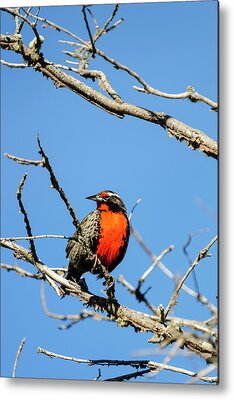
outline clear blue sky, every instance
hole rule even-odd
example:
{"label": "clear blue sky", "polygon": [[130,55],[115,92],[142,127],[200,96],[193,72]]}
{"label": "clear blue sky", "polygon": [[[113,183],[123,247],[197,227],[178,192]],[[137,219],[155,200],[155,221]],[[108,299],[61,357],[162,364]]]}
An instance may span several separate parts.
{"label": "clear blue sky", "polygon": [[[164,259],[164,263],[176,274],[182,275],[188,266],[182,248],[190,233],[206,228],[204,233],[195,236],[189,250],[192,259],[217,233],[217,162],[189,149],[186,145],[168,137],[165,131],[158,126],[129,117],[120,120],[91,105],[80,97],[65,89],[56,90],[53,84],[34,71],[9,69],[4,67],[1,71],[2,195],[2,237],[25,236],[25,229],[16,198],[16,191],[23,173],[29,172],[23,193],[24,203],[29,215],[34,234],[72,234],[74,229],[69,214],[55,191],[51,190],[47,172],[40,168],[21,166],[3,157],[4,152],[27,158],[38,159],[36,135],[39,130],[42,145],[49,156],[57,177],[81,220],[95,205],[84,198],[103,189],[110,189],[120,193],[129,211],[139,197],[143,200],[134,213],[133,224],[156,255],[172,243],[176,248]],[[212,1],[121,5],[118,16],[124,18],[124,23],[100,40],[97,46],[109,55],[138,72],[149,84],[158,89],[174,93],[184,91],[189,84],[199,92],[217,102],[217,1]],[[97,376],[98,368],[49,358],[35,354],[38,346],[56,352],[81,358],[96,358],[125,359],[134,358],[133,352],[140,349],[154,350],[154,345],[147,343],[151,333],[136,333],[130,328],[119,328],[113,323],[86,320],[67,330],[58,330],[60,322],[46,317],[41,306],[39,282],[1,271],[2,316],[1,359],[2,376],[11,376],[16,352],[22,338],[26,336],[26,343],[16,371],[18,377],[93,379]],[[217,139],[217,115],[204,104],[169,100],[136,92],[132,87],[136,81],[105,63],[97,57],[91,68],[104,70],[114,88],[126,101],[169,114]],[[133,285],[152,262],[132,237],[126,257],[113,274],[116,279],[121,273]],[[41,15],[73,31],[81,37],[88,38],[80,7],[41,7]],[[211,252],[213,257],[202,262],[196,270],[201,293],[215,304],[217,292],[217,253],[215,245]],[[167,305],[174,288],[173,283],[156,268],[144,286],[152,286],[147,298],[155,305]],[[65,241],[52,239],[36,241],[39,256],[49,267],[66,266]],[[65,57],[61,51],[70,47],[56,42],[59,38],[70,40],[67,36],[48,29],[39,31],[46,38],[42,50],[46,58],[61,63]],[[78,314],[83,307],[76,298],[59,299],[51,288],[45,287],[48,309],[59,314]],[[182,292],[175,310],[175,316],[204,320],[210,317],[209,311]],[[120,284],[116,284],[116,295],[120,302],[128,307],[148,312]],[[205,366],[203,360],[178,356],[171,364],[198,371]],[[99,5],[92,8],[98,22],[103,23],[111,12],[113,6]],[[185,382],[186,377],[162,371],[156,378],[156,382]],[[102,368],[102,379],[130,372],[130,368]],[[92,276],[87,276],[89,288],[101,296],[102,284]],[[10,17],[2,14],[2,33],[12,32],[13,24]],[[11,264],[16,263],[8,250],[2,252],[2,261]],[[11,53],[2,54],[3,59],[14,62],[22,60]],[[150,355],[149,360],[163,361],[163,355]],[[33,267],[17,260],[18,265],[33,272]],[[25,36],[28,43],[33,39],[32,33],[26,29]],[[155,381],[144,376],[139,381]],[[193,278],[186,282],[194,288]]]}

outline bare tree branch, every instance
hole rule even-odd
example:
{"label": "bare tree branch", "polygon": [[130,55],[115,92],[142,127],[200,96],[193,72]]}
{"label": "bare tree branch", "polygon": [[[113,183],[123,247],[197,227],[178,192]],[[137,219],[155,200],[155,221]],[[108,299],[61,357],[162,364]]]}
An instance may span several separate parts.
{"label": "bare tree branch", "polygon": [[138,289],[143,284],[145,280],[148,276],[155,268],[158,264],[161,259],[167,254],[173,250],[174,246],[172,245],[169,246],[169,247],[164,250],[163,251],[158,257],[156,257],[154,261],[151,265],[141,276],[138,281]]}
{"label": "bare tree branch", "polygon": [[[14,242],[3,239],[0,239],[0,245],[13,251],[16,258],[19,258],[32,264],[43,274],[48,281],[52,280],[56,283],[58,283],[65,287],[67,292],[74,296],[78,296],[82,302],[94,307],[95,312],[96,310],[106,311],[108,316],[110,317],[122,326],[132,326],[136,330],[142,332],[150,331],[159,338],[161,336],[168,344],[176,340],[181,335],[182,331],[177,326],[173,325],[166,326],[151,316],[147,314],[132,310],[122,305],[115,299],[110,300],[93,294],[89,292],[82,291],[80,287],[74,283],[72,283],[48,267],[41,261],[35,261],[30,251],[20,246]],[[185,345],[188,349],[203,357],[208,362],[212,362],[217,356],[217,351],[215,345],[208,340],[191,335],[186,338]]]}
{"label": "bare tree branch", "polygon": [[25,165],[43,166],[45,162],[44,159],[40,160],[31,160],[19,157],[6,153],[3,155],[7,158],[17,162],[20,164]]}
{"label": "bare tree branch", "polygon": [[[166,370],[187,375],[194,377],[197,376],[197,373],[177,367],[165,364],[147,360],[118,360],[100,359],[96,360],[86,359],[82,359],[59,354],[49,351],[38,346],[37,353],[42,354],[52,358],[57,358],[78,363],[82,363],[87,364],[90,366],[96,365],[107,366],[130,366],[136,368],[149,368],[149,370],[143,372],[146,373],[150,372],[156,369]],[[200,376],[199,379],[208,382],[217,382],[217,377],[212,377]],[[118,378],[112,378],[113,380],[118,380]]]}
{"label": "bare tree branch", "polygon": [[[193,128],[167,114],[150,110],[125,102],[120,103],[116,100],[110,99],[77,79],[61,71],[50,62],[44,58],[37,48],[41,42],[41,39],[37,32],[34,32],[36,36],[36,42],[38,46],[25,46],[22,41],[20,35],[1,35],[1,40],[0,44],[2,49],[9,50],[19,53],[23,56],[25,62],[36,70],[52,80],[57,87],[66,87],[87,100],[92,104],[99,107],[112,114],[121,118],[128,115],[148,121],[155,124],[158,124],[162,127],[167,129],[169,136],[173,136],[180,141],[185,140],[188,146],[194,150],[198,149],[207,155],[217,159],[218,154],[217,143],[200,130]],[[19,16],[25,19],[25,17],[16,12],[12,9],[4,9],[2,10],[9,12],[10,14]],[[27,22],[32,28],[36,29],[30,21]]]}
{"label": "bare tree branch", "polygon": [[1,59],[0,62],[1,64],[6,66],[10,68],[27,68],[28,66],[27,64],[21,63],[11,63]]}
{"label": "bare tree branch", "polygon": [[72,239],[72,237],[63,235],[51,235],[48,234],[44,235],[39,235],[29,236],[15,237],[11,237],[5,238],[3,239],[11,241],[28,240],[42,239],[44,238],[48,239],[49,238],[64,239],[69,240],[67,239]]}
{"label": "bare tree branch", "polygon": [[79,220],[76,215],[69,201],[64,192],[62,187],[60,187],[57,179],[54,173],[48,157],[45,153],[41,145],[39,137],[39,135],[37,139],[40,151],[39,152],[42,156],[44,160],[43,167],[45,167],[48,171],[50,175],[50,178],[52,186],[55,190],[57,190],[61,198],[65,204],[73,220],[73,223],[77,230],[80,224]]}
{"label": "bare tree branch", "polygon": [[37,274],[29,272],[17,266],[18,265],[14,266],[7,264],[1,263],[0,266],[0,268],[5,269],[8,271],[14,271],[20,276],[24,277],[28,277],[39,280],[44,279],[44,276],[40,274],[36,273]]}
{"label": "bare tree branch", "polygon": [[[24,207],[22,200],[22,191],[27,175],[28,174],[24,174],[17,191],[17,199],[19,204],[20,210],[22,213],[24,217],[24,220],[27,233],[29,237],[33,237],[32,232],[30,224],[27,213]],[[36,251],[36,250],[33,239],[30,239],[30,247],[32,255],[36,263],[38,261],[38,257]]]}
{"label": "bare tree branch", "polygon": [[95,55],[96,51],[95,46],[92,35],[89,25],[86,14],[86,6],[84,6],[83,5],[82,10],[84,17],[84,19],[86,26],[89,36],[92,47],[92,56],[95,57]]}
{"label": "bare tree branch", "polygon": [[143,92],[149,94],[154,94],[154,95],[170,99],[181,99],[183,100],[187,98],[193,102],[197,102],[199,101],[205,103],[210,106],[212,110],[217,112],[218,110],[218,105],[217,103],[202,95],[197,92],[192,86],[188,86],[186,92],[175,94],[166,93],[153,88],[150,86],[144,81],[135,74],[135,76],[130,72],[131,70],[128,72],[133,76],[139,81],[143,84],[143,88],[141,88],[137,86],[132,87],[140,92]]}
{"label": "bare tree branch", "polygon": [[16,375],[16,370],[20,355],[22,351],[23,347],[25,343],[25,338],[23,338],[20,343],[16,356],[13,369],[12,377],[14,378]]}

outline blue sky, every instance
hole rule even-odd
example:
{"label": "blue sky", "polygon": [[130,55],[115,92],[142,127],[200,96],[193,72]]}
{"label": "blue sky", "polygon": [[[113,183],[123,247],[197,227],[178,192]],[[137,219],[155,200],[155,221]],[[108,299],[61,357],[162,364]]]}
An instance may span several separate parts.
{"label": "blue sky", "polygon": [[[134,213],[133,224],[154,253],[158,254],[172,243],[176,248],[164,259],[164,263],[176,274],[183,275],[188,265],[182,250],[189,233],[204,229],[203,233],[195,236],[189,249],[191,258],[215,236],[217,229],[217,163],[198,152],[191,151],[185,144],[169,138],[164,130],[158,126],[129,117],[120,120],[91,105],[68,90],[55,88],[51,82],[32,70],[14,70],[3,67],[1,71],[2,190],[2,237],[25,235],[23,219],[19,212],[16,196],[17,187],[24,172],[29,172],[23,195],[34,234],[72,234],[74,229],[69,215],[57,193],[51,189],[47,172],[39,168],[21,166],[3,158],[5,152],[32,159],[38,159],[36,135],[39,130],[41,142],[50,159],[57,177],[81,220],[95,206],[84,198],[103,189],[109,189],[119,192],[129,211],[139,197],[143,200]],[[118,15],[125,18],[121,25],[100,40],[98,47],[114,58],[133,69],[155,88],[174,93],[184,91],[188,85],[194,86],[197,91],[217,101],[217,1],[121,5]],[[19,342],[26,336],[26,342],[17,370],[17,377],[35,377],[85,379],[94,379],[99,368],[74,364],[37,355],[36,350],[38,346],[57,352],[82,358],[134,358],[133,352],[140,349],[153,350],[154,346],[146,341],[153,335],[136,333],[130,328],[120,328],[111,323],[87,320],[67,330],[58,330],[60,322],[46,317],[41,306],[39,282],[1,271],[2,317],[1,356],[2,376],[10,376]],[[217,139],[217,115],[204,104],[170,100],[138,93],[132,87],[136,81],[97,58],[91,68],[104,70],[113,86],[126,101],[157,111],[163,111]],[[132,285],[152,262],[132,237],[126,257],[113,274],[116,279],[121,273]],[[41,15],[87,38],[80,7],[41,7]],[[217,253],[215,245],[211,252],[213,256],[197,267],[197,277],[201,293],[215,303],[217,291]],[[49,267],[66,266],[65,241],[52,239],[36,241],[39,256]],[[151,303],[167,305],[174,288],[173,283],[164,276],[159,269],[155,270],[144,287],[153,286],[148,295]],[[46,58],[62,63],[65,57],[61,51],[70,47],[56,42],[59,38],[71,40],[64,34],[42,28],[40,32],[46,39],[42,50]],[[209,311],[182,292],[175,310],[175,316],[205,320],[210,316]],[[83,307],[79,301],[72,298],[58,299],[50,288],[46,286],[46,297],[49,310],[61,314],[77,314]],[[121,303],[131,308],[147,311],[120,284],[116,284],[116,295]],[[193,370],[203,368],[204,362],[193,358],[177,357],[172,364]],[[99,5],[92,8],[100,25],[109,15],[113,6]],[[184,377],[162,372],[157,377],[156,382],[184,382]],[[122,368],[102,368],[103,379],[132,371]],[[101,295],[102,283],[87,275],[89,289]],[[12,32],[13,26],[11,19],[2,13],[2,32]],[[16,263],[9,251],[2,251],[2,261],[11,264]],[[8,53],[1,56],[8,61],[21,61],[15,55]],[[32,33],[25,29],[26,44],[33,39]],[[162,361],[164,356],[152,355],[150,359]],[[20,267],[27,267],[22,261],[16,261]],[[187,283],[195,287],[191,276]],[[27,266],[31,272],[34,267]]]}

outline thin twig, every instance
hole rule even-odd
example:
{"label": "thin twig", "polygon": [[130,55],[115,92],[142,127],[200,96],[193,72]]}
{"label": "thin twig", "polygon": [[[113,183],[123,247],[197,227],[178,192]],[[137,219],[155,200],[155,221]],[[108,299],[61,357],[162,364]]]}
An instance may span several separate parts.
{"label": "thin twig", "polygon": [[[187,383],[192,384],[193,384],[199,380],[202,378],[200,377],[204,377],[209,373],[213,371],[217,368],[217,365],[216,364],[212,364],[210,365],[209,365],[205,368],[201,370],[201,371],[197,373],[198,374]],[[218,379],[217,377],[216,383],[218,383]]]}
{"label": "thin twig", "polygon": [[98,367],[98,373],[96,377],[95,376],[94,381],[96,381],[100,380],[101,376],[102,376],[101,371],[100,367],[99,369]]}
{"label": "thin twig", "polygon": [[47,169],[49,173],[52,186],[59,194],[61,198],[65,204],[73,220],[73,224],[78,230],[78,228],[80,224],[79,220],[76,215],[69,201],[64,192],[62,187],[60,187],[57,179],[54,173],[48,157],[45,153],[41,145],[40,140],[38,135],[37,139],[39,148],[39,153],[43,156],[44,162],[43,166]]}
{"label": "thin twig", "polygon": [[124,18],[121,18],[109,28],[106,29],[106,33],[107,33],[114,29],[124,21]]}
{"label": "thin twig", "polygon": [[[204,232],[208,232],[210,230],[208,229],[200,229],[196,231],[189,234],[188,237],[187,241],[184,245],[183,247],[183,251],[185,255],[188,260],[188,264],[190,265],[192,264],[192,260],[187,250],[191,243],[194,236],[198,234],[200,234]],[[198,283],[195,270],[192,271],[192,272],[196,289],[197,293],[198,293],[198,297],[200,296],[200,292]]]}
{"label": "thin twig", "polygon": [[201,250],[198,255],[194,261],[190,266],[182,278],[179,282],[170,300],[168,305],[165,310],[164,313],[165,318],[172,307],[175,306],[177,298],[178,298],[179,294],[180,291],[185,281],[189,275],[199,262],[206,257],[207,257],[207,254],[210,248],[215,242],[218,238],[219,237],[215,236],[208,245]]}
{"label": "thin twig", "polygon": [[[192,102],[197,102],[199,101],[205,103],[210,106],[212,111],[218,111],[218,105],[217,103],[202,95],[197,92],[192,86],[188,86],[186,92],[175,94],[166,93],[153,88],[146,83],[146,82],[142,80],[143,88],[137,86],[133,86],[133,88],[140,92],[156,95],[157,96],[166,98],[171,99],[188,99]],[[138,81],[140,82],[139,78]]]}
{"label": "thin twig", "polygon": [[138,281],[138,289],[143,284],[145,280],[149,275],[155,268],[158,264],[159,262],[163,257],[174,249],[174,245],[170,245],[169,247],[162,251],[162,253],[158,256],[156,257],[154,261],[151,265],[141,276]]}
{"label": "thin twig", "polygon": [[[63,32],[72,37],[81,43],[85,45],[86,45],[86,42],[76,35],[67,29],[48,20],[48,19],[37,16],[39,15],[32,14],[30,11],[27,15],[33,18],[38,21],[42,22],[47,25],[51,28],[56,30],[60,32]],[[45,24],[43,27],[45,28]]]}
{"label": "thin twig", "polygon": [[20,164],[26,165],[43,166],[44,164],[44,159],[40,160],[31,160],[15,156],[16,155],[7,154],[9,153],[4,153],[4,156]]}
{"label": "thin twig", "polygon": [[[39,273],[32,273],[19,267],[18,265],[11,265],[3,263],[0,263],[0,268],[5,269],[10,272],[11,271],[15,271],[19,276],[24,277],[29,277],[38,280],[44,280],[45,278],[45,276],[43,274]],[[60,274],[63,275],[67,272],[67,268],[56,267],[54,268],[50,268],[50,270]],[[1,241],[2,239],[2,238],[0,239]],[[5,239],[4,239],[2,240],[7,240]]]}
{"label": "thin twig", "polygon": [[25,337],[21,340],[21,341],[17,352],[14,364],[12,376],[14,378],[16,375],[16,370],[19,359],[21,353],[26,340]]}
{"label": "thin twig", "polygon": [[1,59],[0,62],[1,64],[9,67],[10,68],[23,68],[30,67],[26,64],[22,63],[11,63]]}
{"label": "thin twig", "polygon": [[[207,305],[207,306],[213,314],[217,315],[217,309],[205,296],[198,293],[189,287],[185,284],[184,285],[183,283],[182,288],[186,293],[200,301],[203,305]],[[153,261],[156,261],[157,258],[148,247],[142,238],[139,233],[135,228],[131,227],[131,232],[138,243]],[[158,266],[162,272],[177,284],[178,282],[176,275],[170,270],[160,261],[159,260],[158,265]]]}
{"label": "thin twig", "polygon": [[28,240],[42,239],[46,238],[46,239],[50,238],[63,239],[69,240],[67,239],[72,239],[72,237],[63,235],[52,235],[47,234],[49,235],[38,235],[30,236],[14,237],[2,238],[2,239],[11,241]]}
{"label": "thin twig", "polygon": [[87,29],[90,40],[92,47],[92,55],[94,59],[95,55],[96,51],[95,46],[92,35],[89,25],[86,14],[86,6],[84,6],[83,5],[82,10],[84,17],[85,24]]}
{"label": "thin twig", "polygon": [[87,11],[88,11],[93,21],[93,23],[95,27],[96,30],[99,29],[99,24],[98,24],[96,19],[91,10],[89,10],[91,9],[87,7]]}
{"label": "thin twig", "polygon": [[[25,181],[27,177],[27,172],[23,177],[18,188],[17,193],[17,199],[19,204],[20,210],[22,213],[24,217],[24,220],[27,233],[29,237],[33,237],[31,227],[28,216],[23,204],[22,199],[22,190],[24,186]],[[36,263],[38,261],[38,257],[36,251],[35,245],[33,239],[30,239],[30,247],[32,254],[33,257]]]}
{"label": "thin twig", "polygon": [[125,279],[123,275],[120,275],[117,280],[117,282],[122,284],[125,288],[126,287],[129,292],[136,297],[136,299],[140,302],[144,302],[147,307],[156,315],[158,313],[158,309],[153,305],[149,302],[145,295],[147,293],[142,293],[140,290],[140,289],[134,287]]}
{"label": "thin twig", "polygon": [[116,381],[120,382],[125,381],[129,381],[129,380],[134,378],[135,379],[140,376],[142,376],[151,372],[151,369],[145,369],[141,371],[139,371],[132,373],[127,374],[118,376],[111,378],[106,379],[103,381]]}
{"label": "thin twig", "polygon": [[136,207],[140,204],[141,200],[141,198],[139,198],[135,203],[130,212],[128,216],[129,223],[131,223],[131,220]]}
{"label": "thin twig", "polygon": [[[21,31],[25,22],[25,20],[22,20],[19,25],[16,31],[15,32],[15,33],[20,34]],[[29,7],[28,10],[26,10],[22,9],[25,11],[25,17],[29,16],[28,15],[31,11],[33,7]]]}
{"label": "thin twig", "polygon": [[109,25],[112,21],[116,14],[119,8],[119,4],[116,4],[111,15],[107,20],[106,22],[101,29],[96,30],[96,31],[93,39],[95,43],[103,34],[107,32],[107,29]]}
{"label": "thin twig", "polygon": [[19,276],[26,277],[35,278],[33,279],[39,280],[44,279],[44,276],[40,274],[31,273],[17,266],[18,265],[14,266],[7,264],[1,263],[0,266],[0,268],[6,269],[8,271],[15,271]]}
{"label": "thin twig", "polygon": [[[163,361],[163,364],[166,365],[171,361],[173,357],[175,357],[179,349],[183,347],[186,337],[187,334],[188,336],[188,333],[184,333],[180,335],[173,346],[172,347],[168,353],[165,357]],[[151,376],[154,376],[161,372],[161,369],[157,369],[157,370],[151,373]]]}

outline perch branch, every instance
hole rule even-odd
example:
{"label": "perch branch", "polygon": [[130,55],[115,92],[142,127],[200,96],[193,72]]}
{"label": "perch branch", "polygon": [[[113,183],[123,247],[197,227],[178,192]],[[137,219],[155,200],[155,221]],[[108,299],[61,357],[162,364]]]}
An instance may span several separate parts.
{"label": "perch branch", "polygon": [[[107,315],[122,326],[131,326],[136,330],[142,332],[150,331],[155,335],[163,337],[168,342],[176,341],[182,331],[180,331],[173,325],[166,326],[151,316],[147,314],[132,310],[122,305],[115,299],[112,300],[97,296],[89,292],[82,291],[80,287],[64,278],[53,270],[49,268],[40,260],[35,261],[30,251],[12,241],[8,241],[4,239],[0,239],[0,245],[5,248],[9,249],[14,252],[15,257],[21,259],[34,265],[46,278],[49,277],[55,282],[65,287],[67,292],[74,296],[77,296],[82,302],[94,307],[95,311],[99,310],[107,312]],[[213,362],[217,356],[217,351],[214,344],[204,339],[191,335],[186,338],[185,345],[188,349],[203,357],[208,362]]]}

